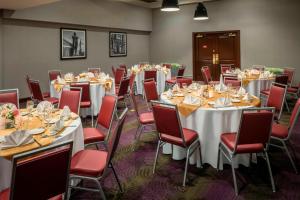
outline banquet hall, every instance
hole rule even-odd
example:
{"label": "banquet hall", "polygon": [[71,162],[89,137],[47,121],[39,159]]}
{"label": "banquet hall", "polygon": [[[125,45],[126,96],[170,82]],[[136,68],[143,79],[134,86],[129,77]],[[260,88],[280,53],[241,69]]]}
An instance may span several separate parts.
{"label": "banquet hall", "polygon": [[45,200],[148,199],[220,199],[224,200],[239,199],[300,199],[300,116],[300,71],[298,60],[300,49],[300,1],[294,0],[82,0],[0,0],[0,200]]}

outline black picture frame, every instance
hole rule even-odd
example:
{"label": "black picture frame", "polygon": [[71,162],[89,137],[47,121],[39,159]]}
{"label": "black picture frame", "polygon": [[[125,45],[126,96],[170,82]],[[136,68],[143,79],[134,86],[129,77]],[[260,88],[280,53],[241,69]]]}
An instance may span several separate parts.
{"label": "black picture frame", "polygon": [[127,33],[125,32],[109,32],[109,56],[112,57],[126,57],[127,55]]}
{"label": "black picture frame", "polygon": [[82,29],[64,28],[60,28],[60,58],[61,60],[80,59],[86,59],[87,57],[87,40],[86,29]]}

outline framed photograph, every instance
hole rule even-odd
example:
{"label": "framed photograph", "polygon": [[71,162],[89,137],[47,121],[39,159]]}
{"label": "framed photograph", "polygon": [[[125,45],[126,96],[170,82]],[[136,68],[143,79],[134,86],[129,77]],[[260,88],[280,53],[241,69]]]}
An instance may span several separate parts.
{"label": "framed photograph", "polygon": [[87,56],[87,45],[86,34],[86,30],[82,29],[77,29],[61,28],[61,60],[70,59],[85,59]]}
{"label": "framed photograph", "polygon": [[127,33],[121,32],[110,32],[109,35],[109,56],[112,57],[116,57],[127,56]]}

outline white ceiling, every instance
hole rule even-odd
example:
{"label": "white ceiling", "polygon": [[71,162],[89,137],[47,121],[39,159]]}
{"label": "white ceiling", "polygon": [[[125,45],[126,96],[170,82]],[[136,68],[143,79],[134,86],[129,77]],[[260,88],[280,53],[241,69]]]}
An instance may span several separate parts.
{"label": "white ceiling", "polygon": [[31,7],[38,6],[44,4],[52,3],[58,1],[62,1],[60,0],[0,0],[0,9],[4,9],[17,10]]}

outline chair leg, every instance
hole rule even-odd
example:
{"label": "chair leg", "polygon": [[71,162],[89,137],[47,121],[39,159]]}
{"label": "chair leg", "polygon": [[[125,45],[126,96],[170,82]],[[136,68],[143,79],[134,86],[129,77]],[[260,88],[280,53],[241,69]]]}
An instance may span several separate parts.
{"label": "chair leg", "polygon": [[201,149],[201,145],[199,140],[199,147],[198,148],[200,161],[201,169],[203,166],[202,158]]}
{"label": "chair leg", "polygon": [[221,154],[220,145],[222,144],[219,144],[218,151],[217,165],[217,170],[220,170],[220,160]]}
{"label": "chair leg", "polygon": [[285,101],[285,105],[288,112],[290,113],[289,105],[288,104],[286,98]]}
{"label": "chair leg", "polygon": [[295,152],[295,150],[293,146],[290,141],[286,141],[288,146],[289,146],[293,155],[295,162],[295,166],[297,166],[297,158]]}
{"label": "chair leg", "polygon": [[142,125],[140,132],[138,136],[137,141],[138,143],[140,140],[140,138],[145,128],[145,127],[146,126]]}
{"label": "chair leg", "polygon": [[294,169],[296,174],[298,174],[298,171],[294,161],[286,145],[284,141],[282,141],[284,148],[291,162],[292,166]]}
{"label": "chair leg", "polygon": [[190,150],[190,148],[188,148],[186,155],[185,169],[184,173],[183,186],[184,188],[186,184],[186,182],[187,171],[188,169],[189,158],[190,154],[189,156]]}
{"label": "chair leg", "polygon": [[93,107],[91,105],[91,113],[92,123],[92,127],[94,127],[94,118]]}
{"label": "chair leg", "polygon": [[233,177],[234,185],[235,194],[238,195],[238,190],[236,176],[234,166],[234,157],[232,157],[231,160],[231,165]]}
{"label": "chair leg", "polygon": [[275,192],[276,192],[274,181],[273,177],[270,163],[267,151],[263,152],[265,153],[267,164],[268,165],[268,169],[270,177],[272,187],[272,191]]}
{"label": "chair leg", "polygon": [[160,140],[158,140],[158,143],[155,157],[153,169],[153,175],[155,173],[156,165],[158,157],[160,145]]}
{"label": "chair leg", "polygon": [[141,127],[141,126],[140,122],[136,131],[135,138],[136,140],[137,138],[137,136]]}
{"label": "chair leg", "polygon": [[101,196],[103,200],[106,200],[106,197],[103,190],[99,181],[94,181],[97,183],[99,190]]}
{"label": "chair leg", "polygon": [[119,187],[120,191],[123,192],[122,185],[121,187],[120,181],[116,173],[112,163],[110,163],[111,167],[117,182]]}

